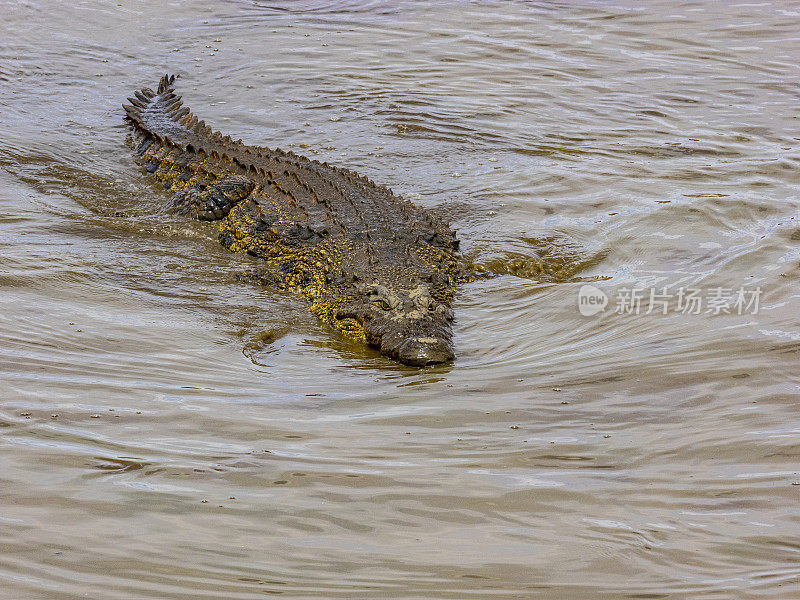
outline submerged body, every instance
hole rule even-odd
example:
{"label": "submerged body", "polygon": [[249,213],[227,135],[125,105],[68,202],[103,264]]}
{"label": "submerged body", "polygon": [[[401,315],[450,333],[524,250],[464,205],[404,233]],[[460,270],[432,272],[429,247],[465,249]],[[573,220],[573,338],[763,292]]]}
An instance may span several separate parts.
{"label": "submerged body", "polygon": [[214,132],[185,108],[173,89],[174,76],[163,77],[156,92],[144,87],[125,107],[139,155],[152,175],[172,193],[175,207],[202,220],[219,220],[220,242],[231,251],[247,253],[262,260],[258,272],[263,281],[290,289],[309,299],[311,312],[331,327],[379,349],[384,354],[409,365],[420,366],[445,362],[453,359],[451,305],[456,284],[463,276],[456,237],[448,225],[433,215],[355,173],[277,149],[248,146]]}

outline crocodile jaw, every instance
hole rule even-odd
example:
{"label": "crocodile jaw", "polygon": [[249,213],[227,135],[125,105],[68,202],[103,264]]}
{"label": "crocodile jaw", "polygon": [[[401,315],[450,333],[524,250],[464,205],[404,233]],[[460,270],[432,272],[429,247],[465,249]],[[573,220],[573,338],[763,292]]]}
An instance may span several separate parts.
{"label": "crocodile jaw", "polygon": [[421,367],[448,362],[454,358],[450,323],[442,316],[427,316],[421,317],[417,314],[399,315],[389,318],[373,317],[374,313],[365,315],[363,322],[366,339],[370,345],[380,348],[382,354],[408,365]]}
{"label": "crocodile jaw", "polygon": [[449,340],[442,337],[426,336],[403,338],[397,344],[394,336],[389,336],[381,340],[380,348],[382,354],[389,356],[407,365],[421,367],[448,362],[454,359],[453,349]]}
{"label": "crocodile jaw", "polygon": [[364,338],[369,345],[380,349],[381,354],[411,366],[421,367],[448,362],[455,358],[451,340],[450,311],[431,316],[420,317],[418,313],[395,315],[389,317],[367,308],[349,306],[336,312],[333,322],[348,320],[357,322],[363,331]]}

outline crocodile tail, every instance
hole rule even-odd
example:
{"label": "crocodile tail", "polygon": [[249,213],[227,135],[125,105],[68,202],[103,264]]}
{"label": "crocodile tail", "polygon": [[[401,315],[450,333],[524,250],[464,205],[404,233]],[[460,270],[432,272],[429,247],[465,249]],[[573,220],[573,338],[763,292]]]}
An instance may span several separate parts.
{"label": "crocodile tail", "polygon": [[176,79],[176,75],[165,74],[161,79],[158,88],[157,93],[160,94],[172,89],[172,85]]}
{"label": "crocodile tail", "polygon": [[150,104],[156,93],[147,87],[135,92],[134,96],[128,98],[129,104],[123,104],[122,107],[126,112],[125,118],[134,125],[139,128],[143,128],[142,117],[143,112]]}
{"label": "crocodile tail", "polygon": [[129,104],[122,105],[126,112],[126,119],[145,140],[155,140],[164,145],[175,146],[190,152],[203,152],[209,155],[224,156],[239,163],[246,168],[251,164],[252,158],[248,156],[241,140],[234,140],[213,130],[190,112],[189,108],[184,106],[181,97],[175,93],[173,85],[176,79],[175,75],[165,74],[161,79],[155,92],[146,87],[135,93],[135,97],[128,98]]}
{"label": "crocodile tail", "polygon": [[123,108],[126,112],[126,118],[134,127],[137,132],[148,138],[153,138],[163,143],[184,147],[196,140],[197,134],[201,132],[204,125],[183,104],[181,97],[175,94],[173,86],[177,75],[165,74],[161,79],[155,92],[147,87],[135,92],[134,96],[128,98],[129,104],[123,104]]}
{"label": "crocodile tail", "polygon": [[160,96],[166,92],[173,92],[172,85],[176,79],[176,75],[165,74],[160,81],[155,93],[149,88],[143,88],[135,92],[133,96],[128,98],[128,104],[121,105],[126,112],[126,119],[145,133],[150,133],[147,128],[143,120],[146,109]]}

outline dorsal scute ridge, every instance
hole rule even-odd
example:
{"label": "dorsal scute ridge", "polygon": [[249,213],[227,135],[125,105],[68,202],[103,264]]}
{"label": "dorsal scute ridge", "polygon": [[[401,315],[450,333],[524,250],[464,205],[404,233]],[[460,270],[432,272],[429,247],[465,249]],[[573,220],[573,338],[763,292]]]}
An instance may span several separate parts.
{"label": "dorsal scute ridge", "polygon": [[[193,114],[171,87],[176,77],[165,75],[160,81],[157,93],[145,87],[136,92],[125,107],[126,117],[138,131],[174,148],[197,155],[203,155],[230,163],[251,177],[256,175],[266,180],[272,177],[271,172],[284,173],[283,164],[295,173],[296,180],[291,181],[296,194],[300,191],[313,203],[325,204],[332,200],[331,211],[338,205],[362,205],[366,198],[369,205],[387,207],[393,205],[397,215],[417,214],[414,205],[385,186],[376,184],[373,180],[350,169],[340,167],[278,148],[273,149],[247,145],[240,139],[236,140],[213,129]],[[368,218],[373,219],[381,215],[373,214]],[[326,194],[333,194],[329,200]]]}
{"label": "dorsal scute ridge", "polygon": [[158,88],[158,92],[159,94],[167,91],[174,82],[176,77],[175,75],[165,74],[161,79]]}

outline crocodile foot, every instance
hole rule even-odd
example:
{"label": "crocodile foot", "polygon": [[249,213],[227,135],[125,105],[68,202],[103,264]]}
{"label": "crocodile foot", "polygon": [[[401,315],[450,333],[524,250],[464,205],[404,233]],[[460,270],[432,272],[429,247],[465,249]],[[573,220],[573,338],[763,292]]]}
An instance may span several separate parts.
{"label": "crocodile foot", "polygon": [[173,206],[179,213],[193,216],[200,220],[218,220],[224,218],[236,204],[246,197],[252,192],[254,185],[248,178],[241,176],[228,176],[201,190],[191,189],[184,191],[177,192],[173,200]]}

